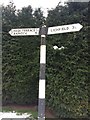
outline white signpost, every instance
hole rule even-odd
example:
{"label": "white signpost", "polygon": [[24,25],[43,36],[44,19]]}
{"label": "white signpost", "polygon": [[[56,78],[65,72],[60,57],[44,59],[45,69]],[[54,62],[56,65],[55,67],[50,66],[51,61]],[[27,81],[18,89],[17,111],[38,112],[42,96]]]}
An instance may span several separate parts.
{"label": "white signpost", "polygon": [[[48,30],[47,34],[49,35],[53,34],[57,34],[71,32],[79,31],[83,26],[81,24],[77,23],[75,24],[66,25],[51,27],[49,27]],[[10,35],[13,36],[28,36],[31,35],[29,36],[34,35],[39,35],[39,30],[41,29],[37,28],[20,28],[22,29],[19,28],[17,29],[11,29],[9,32]]]}
{"label": "white signpost", "polygon": [[64,25],[60,26],[50,27],[48,29],[48,35],[51,34],[58,34],[63,33],[72,32],[79,31],[83,26],[81,24],[77,23],[77,24]]}
{"label": "white signpost", "polygon": [[41,30],[40,28],[27,28],[11,29],[9,32],[10,35],[13,36],[22,36],[37,35],[41,35],[41,39],[40,54],[40,68],[39,83],[39,98],[38,102],[39,100],[38,105],[39,103],[38,108],[38,120],[45,120],[45,76],[46,60],[46,35],[58,34],[63,33],[71,32],[80,31],[80,30],[83,26],[81,24],[78,23],[74,24],[66,25],[51,27],[47,28],[46,26],[42,26]]}
{"label": "white signpost", "polygon": [[39,28],[20,28],[22,29],[18,28],[20,29],[11,29],[9,32],[10,35],[13,36],[22,36],[35,35],[39,35]]}

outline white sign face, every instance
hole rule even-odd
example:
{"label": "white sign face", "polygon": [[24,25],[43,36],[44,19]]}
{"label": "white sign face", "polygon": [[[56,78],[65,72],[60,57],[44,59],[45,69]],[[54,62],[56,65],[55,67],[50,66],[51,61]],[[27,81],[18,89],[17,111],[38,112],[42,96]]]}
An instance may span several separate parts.
{"label": "white sign face", "polygon": [[39,35],[39,28],[23,28],[21,29],[11,29],[9,32],[10,35],[13,36],[24,36],[35,35]]}
{"label": "white sign face", "polygon": [[79,31],[83,26],[81,24],[77,23],[75,24],[65,25],[53,27],[49,27],[48,30],[48,35],[51,34],[56,34],[63,33],[72,32]]}
{"label": "white sign face", "polygon": [[[50,27],[48,29],[48,34],[47,32],[48,35],[52,34],[56,34],[63,33],[72,32],[79,31],[83,26],[81,24],[77,23],[76,24],[64,25],[60,26]],[[20,29],[11,29],[9,32],[10,35],[13,36],[24,36],[35,35],[39,35],[39,30],[41,29],[37,28],[22,28]]]}

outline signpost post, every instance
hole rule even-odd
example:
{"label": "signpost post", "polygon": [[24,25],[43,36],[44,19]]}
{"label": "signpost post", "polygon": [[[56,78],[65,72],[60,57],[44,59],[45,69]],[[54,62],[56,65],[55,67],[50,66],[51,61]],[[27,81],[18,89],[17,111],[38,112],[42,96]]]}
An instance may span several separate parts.
{"label": "signpost post", "polygon": [[9,34],[12,36],[22,36],[37,35],[41,35],[41,39],[40,54],[40,66],[39,81],[39,93],[38,108],[38,120],[45,120],[45,76],[46,60],[46,35],[58,34],[63,33],[71,32],[80,31],[80,30],[83,26],[81,24],[77,23],[75,24],[66,25],[51,27],[47,28],[45,25],[40,28],[42,29],[38,28],[27,28],[11,29],[9,32]]}
{"label": "signpost post", "polygon": [[39,103],[38,108],[38,120],[44,120],[45,118],[45,74],[46,60],[46,38],[47,32],[47,28],[45,25],[41,27],[43,28],[40,29],[41,40],[40,53],[40,67],[39,82],[39,100],[38,105]]}

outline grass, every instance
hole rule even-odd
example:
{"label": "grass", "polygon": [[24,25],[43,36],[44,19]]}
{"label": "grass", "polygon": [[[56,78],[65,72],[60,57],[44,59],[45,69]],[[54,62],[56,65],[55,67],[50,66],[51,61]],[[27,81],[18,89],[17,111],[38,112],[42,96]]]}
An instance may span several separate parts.
{"label": "grass", "polygon": [[35,118],[37,118],[38,113],[36,112],[38,111],[34,111],[29,109],[24,108],[26,109],[18,108],[20,109],[13,108],[9,106],[4,106],[3,108],[2,106],[2,111],[5,112],[13,112],[14,111],[18,114],[24,114],[22,113],[33,114],[31,115]]}

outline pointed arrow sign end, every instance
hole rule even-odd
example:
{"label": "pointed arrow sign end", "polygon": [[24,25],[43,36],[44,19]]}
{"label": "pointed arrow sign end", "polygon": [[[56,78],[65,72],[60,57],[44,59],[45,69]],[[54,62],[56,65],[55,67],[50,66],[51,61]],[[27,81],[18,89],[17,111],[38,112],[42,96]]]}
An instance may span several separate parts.
{"label": "pointed arrow sign end", "polygon": [[12,30],[10,30],[9,33],[12,37]]}
{"label": "pointed arrow sign end", "polygon": [[78,23],[78,27],[80,31],[83,27],[82,25]]}

